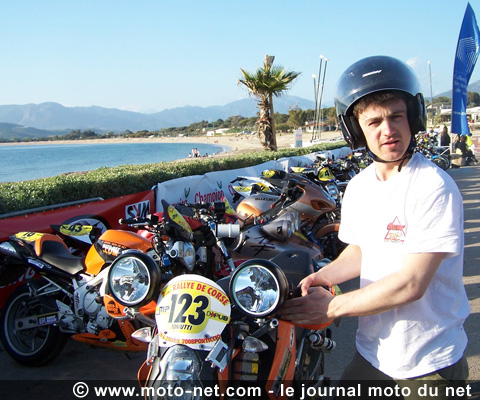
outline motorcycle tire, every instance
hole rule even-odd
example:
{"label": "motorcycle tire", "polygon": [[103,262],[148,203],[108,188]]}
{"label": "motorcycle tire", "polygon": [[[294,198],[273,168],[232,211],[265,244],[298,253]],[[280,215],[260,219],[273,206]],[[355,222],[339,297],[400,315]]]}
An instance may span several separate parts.
{"label": "motorcycle tire", "polygon": [[314,234],[317,239],[320,243],[324,257],[329,259],[333,261],[337,258],[347,245],[338,238],[338,226],[334,223],[323,226],[314,233]]}
{"label": "motorcycle tire", "polygon": [[45,296],[38,298],[31,298],[29,294],[29,289],[26,283],[15,290],[9,297],[1,310],[0,319],[0,339],[5,349],[14,360],[21,364],[31,366],[40,366],[49,362],[57,356],[63,348],[69,335],[60,332],[59,328],[53,325],[46,325],[18,331],[15,330],[15,320],[18,318],[24,318],[29,316],[40,315],[51,312],[57,308],[53,298]]}
{"label": "motorcycle tire", "polygon": [[446,162],[443,158],[437,157],[438,158],[433,158],[432,161],[435,164],[443,170],[446,170],[448,166]]}
{"label": "motorcycle tire", "polygon": [[451,161],[449,157],[444,155],[439,156],[443,159],[446,165],[446,169],[450,169],[451,167]]}
{"label": "motorcycle tire", "polygon": [[324,375],[325,362],[324,360],[325,356],[323,351],[313,348],[310,343],[305,343],[300,359],[298,366],[297,374],[299,375],[299,381],[306,384],[308,383],[309,386],[321,385],[323,383]]}

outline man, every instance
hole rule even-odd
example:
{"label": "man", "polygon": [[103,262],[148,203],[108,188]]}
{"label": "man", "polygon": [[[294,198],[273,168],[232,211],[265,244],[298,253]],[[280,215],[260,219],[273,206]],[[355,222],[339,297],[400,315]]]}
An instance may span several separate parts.
{"label": "man", "polygon": [[[288,301],[281,313],[282,318],[305,324],[320,324],[336,318],[353,316],[360,317],[356,340],[357,353],[343,374],[342,381],[361,380],[391,380],[392,384],[404,384],[412,379],[433,380],[447,386],[452,382],[465,381],[469,371],[464,356],[467,340],[463,324],[470,310],[462,281],[463,267],[463,204],[458,188],[450,176],[414,151],[416,132],[425,131],[425,108],[418,81],[410,67],[395,58],[380,56],[363,59],[349,67],[340,78],[335,101],[342,133],[352,149],[365,147],[375,162],[349,182],[342,205],[342,216],[339,238],[349,245],[334,262],[301,281],[302,297]],[[322,287],[341,283],[360,276],[360,289],[335,297]],[[412,389],[410,399],[416,398]]]}
{"label": "man", "polygon": [[[463,133],[455,144],[456,150],[460,150],[463,159],[465,157],[465,165],[475,164],[478,162],[476,158],[474,153],[475,147],[470,136]],[[472,149],[473,146],[473,151]]]}

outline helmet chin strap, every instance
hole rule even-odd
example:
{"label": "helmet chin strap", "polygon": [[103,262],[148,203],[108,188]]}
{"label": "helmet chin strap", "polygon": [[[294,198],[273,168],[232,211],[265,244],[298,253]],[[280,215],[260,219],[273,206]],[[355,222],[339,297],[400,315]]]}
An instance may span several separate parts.
{"label": "helmet chin strap", "polygon": [[398,159],[390,161],[384,160],[375,155],[367,146],[367,151],[374,161],[387,164],[388,163],[397,163],[395,162],[401,161],[401,162],[398,167],[398,172],[400,172],[404,165],[413,155],[414,150],[415,142],[414,136],[412,134],[412,138],[408,148],[404,154],[403,156]]}

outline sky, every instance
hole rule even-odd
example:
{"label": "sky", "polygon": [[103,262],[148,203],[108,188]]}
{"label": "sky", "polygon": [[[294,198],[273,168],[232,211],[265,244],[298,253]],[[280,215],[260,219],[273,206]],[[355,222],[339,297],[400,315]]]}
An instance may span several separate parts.
{"label": "sky", "polygon": [[[362,58],[375,55],[389,55],[407,62],[418,75],[426,99],[451,89],[455,52],[463,18],[468,2],[463,0],[287,0],[41,0],[1,1],[0,9],[0,105],[57,102],[67,107],[96,106],[149,113],[187,105],[205,107],[224,104],[248,97],[247,89],[237,84],[242,68],[252,73],[262,65],[266,54],[275,56],[274,64],[301,73],[287,94],[314,100],[314,82],[312,74],[320,75],[324,84],[322,104],[332,106],[337,80],[347,67]],[[480,22],[480,0],[471,0],[470,4]],[[480,79],[480,61],[470,78],[471,83]]]}

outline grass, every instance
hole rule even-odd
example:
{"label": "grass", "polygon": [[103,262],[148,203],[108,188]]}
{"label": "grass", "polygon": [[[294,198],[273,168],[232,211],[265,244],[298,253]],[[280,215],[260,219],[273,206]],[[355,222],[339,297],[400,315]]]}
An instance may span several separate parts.
{"label": "grass", "polygon": [[328,150],[343,147],[345,142],[333,142],[321,144],[306,148],[283,149],[276,152],[266,151],[251,152],[234,156],[200,158],[180,161],[138,165],[126,165],[115,167],[104,167],[88,172],[62,174],[58,176],[27,181],[0,183],[0,214],[25,210],[96,197],[107,199],[145,191],[162,182],[181,177],[195,175],[201,175],[209,172],[243,168],[282,158],[309,154],[313,152]]}

